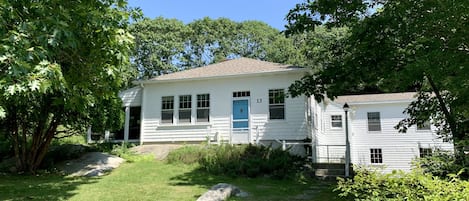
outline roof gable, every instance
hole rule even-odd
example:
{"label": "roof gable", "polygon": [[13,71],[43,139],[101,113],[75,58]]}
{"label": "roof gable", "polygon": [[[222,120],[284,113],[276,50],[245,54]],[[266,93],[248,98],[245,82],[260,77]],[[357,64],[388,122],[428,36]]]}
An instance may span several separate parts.
{"label": "roof gable", "polygon": [[304,70],[305,68],[289,65],[282,64],[263,61],[247,58],[242,57],[237,59],[229,60],[201,67],[191,69],[163,75],[153,78],[147,81],[168,81],[172,80],[193,79],[199,79],[220,77],[233,76],[249,75],[254,74],[265,73],[286,72]]}

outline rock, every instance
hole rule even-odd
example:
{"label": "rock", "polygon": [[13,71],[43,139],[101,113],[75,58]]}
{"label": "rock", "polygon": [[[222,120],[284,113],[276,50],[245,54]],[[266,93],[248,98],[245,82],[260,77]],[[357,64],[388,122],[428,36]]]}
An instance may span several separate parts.
{"label": "rock", "polygon": [[87,176],[91,177],[96,176],[101,176],[115,168],[117,168],[124,160],[122,158],[104,153],[96,152],[90,152],[77,159],[66,162],[58,167],[60,169],[71,176]]}
{"label": "rock", "polygon": [[240,197],[244,197],[248,196],[248,193],[242,191],[237,187],[233,185],[224,183],[220,183],[215,185],[211,188],[211,189],[198,198],[197,201],[223,201],[228,199],[229,197],[234,195]]}

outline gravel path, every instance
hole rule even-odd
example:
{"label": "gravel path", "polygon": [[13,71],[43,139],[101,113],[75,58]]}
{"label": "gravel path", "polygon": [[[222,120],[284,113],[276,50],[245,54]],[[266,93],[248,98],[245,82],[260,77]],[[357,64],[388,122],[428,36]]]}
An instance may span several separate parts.
{"label": "gravel path", "polygon": [[59,165],[57,169],[64,171],[64,173],[73,176],[102,176],[106,172],[110,171],[115,168],[119,167],[122,162],[125,162],[122,158],[105,153],[97,152],[89,152],[80,157],[80,158],[64,162],[64,163]]}

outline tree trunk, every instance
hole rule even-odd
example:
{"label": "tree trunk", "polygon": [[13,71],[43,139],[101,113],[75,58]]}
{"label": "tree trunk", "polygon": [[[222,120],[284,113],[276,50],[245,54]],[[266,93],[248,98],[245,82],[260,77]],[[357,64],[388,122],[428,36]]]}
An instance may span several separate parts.
{"label": "tree trunk", "polygon": [[453,115],[452,116],[452,111],[449,110],[444,100],[441,95],[440,91],[438,87],[431,77],[432,76],[426,75],[427,79],[438,101],[440,108],[445,116],[445,118],[449,126],[451,133],[453,141],[456,160],[456,163],[461,165],[465,165],[464,163],[465,161],[464,146],[461,142],[463,139],[464,133],[461,133],[459,130]]}

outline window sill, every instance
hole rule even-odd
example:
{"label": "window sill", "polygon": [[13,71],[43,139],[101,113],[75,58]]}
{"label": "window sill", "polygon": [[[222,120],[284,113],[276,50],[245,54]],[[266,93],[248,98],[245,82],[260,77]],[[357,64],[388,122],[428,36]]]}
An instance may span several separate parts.
{"label": "window sill", "polygon": [[199,123],[197,124],[164,124],[157,126],[157,129],[162,129],[160,130],[169,129],[175,129],[179,128],[184,129],[198,129],[210,127],[213,125],[209,123]]}
{"label": "window sill", "polygon": [[343,130],[343,128],[330,128],[330,130],[337,131]]}

